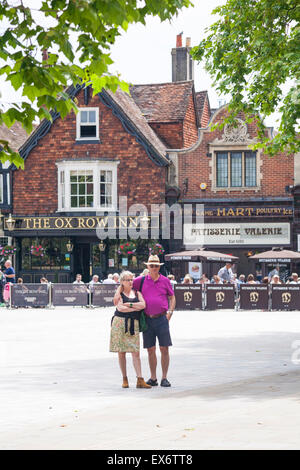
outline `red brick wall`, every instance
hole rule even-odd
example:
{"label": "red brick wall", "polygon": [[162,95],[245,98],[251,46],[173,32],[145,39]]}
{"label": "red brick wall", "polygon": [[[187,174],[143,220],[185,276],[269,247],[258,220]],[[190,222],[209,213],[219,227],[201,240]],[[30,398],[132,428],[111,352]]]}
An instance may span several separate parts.
{"label": "red brick wall", "polygon": [[[203,139],[197,149],[192,152],[184,154],[179,154],[179,187],[183,189],[183,183],[184,179],[188,178],[188,191],[184,197],[185,199],[204,198],[242,198],[259,197],[286,196],[285,187],[294,184],[294,158],[281,154],[271,157],[261,154],[262,163],[260,167],[261,179],[259,191],[248,189],[244,191],[233,190],[229,191],[225,190],[212,191],[210,177],[212,170],[210,163],[213,157],[208,157],[209,149],[209,144],[217,138],[221,141],[224,130],[216,130],[212,132],[206,130],[204,133]],[[247,125],[250,138],[256,137],[257,131],[255,122]],[[201,182],[205,182],[208,188],[204,191],[200,190],[199,186]],[[218,112],[218,119],[222,118],[225,111]]]}
{"label": "red brick wall", "polygon": [[[87,151],[90,158],[106,158],[120,161],[118,168],[118,196],[128,196],[128,205],[139,202],[149,206],[153,203],[162,204],[164,200],[166,169],[158,166],[152,162],[141,145],[136,142],[135,138],[125,131],[119,119],[112,114],[111,110],[100,102],[99,96],[92,97],[87,106],[99,107],[100,127],[100,144],[76,144],[76,116],[72,112],[63,120],[59,118],[53,124],[50,131],[40,140],[38,144],[30,153],[25,162],[25,170],[15,170],[13,180],[13,215],[45,215],[54,213],[57,209],[57,169],[55,161],[66,158],[87,158]],[[79,106],[84,106],[82,90],[77,97]]]}
{"label": "red brick wall", "polygon": [[183,123],[178,121],[178,122],[149,123],[153,130],[155,131],[167,148],[179,149],[183,147]]}

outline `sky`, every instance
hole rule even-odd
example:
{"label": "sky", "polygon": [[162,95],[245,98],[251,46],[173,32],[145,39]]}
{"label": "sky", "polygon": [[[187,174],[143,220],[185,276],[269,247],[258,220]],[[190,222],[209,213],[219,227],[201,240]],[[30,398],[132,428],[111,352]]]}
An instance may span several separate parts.
{"label": "sky", "polygon": [[[217,20],[217,16],[210,13],[216,6],[224,4],[226,0],[194,0],[194,8],[183,9],[171,22],[160,22],[158,18],[149,18],[146,25],[133,25],[129,27],[127,32],[118,38],[112,50],[112,58],[115,62],[112,71],[121,73],[123,79],[136,84],[163,83],[172,81],[171,54],[172,48],[176,47],[176,35],[183,32],[183,46],[185,46],[186,37],[191,37],[191,46],[196,46],[204,36],[206,28]],[[219,99],[225,99],[226,97],[219,97],[212,87],[212,80],[203,68],[203,64],[194,63],[194,79],[196,91],[208,90],[212,108],[217,107]]]}
{"label": "sky", "polygon": [[[203,36],[205,28],[216,20],[216,16],[211,15],[211,11],[218,5],[225,3],[225,0],[194,0],[194,8],[185,8],[171,21],[162,22],[157,18],[149,17],[145,26],[140,24],[130,25],[127,32],[123,32],[111,49],[113,64],[110,71],[120,73],[123,80],[136,84],[155,83],[163,83],[172,81],[171,70],[171,49],[176,46],[176,35],[183,31],[183,46],[187,37],[191,37],[191,46],[197,45]],[[195,74],[194,78],[196,91],[208,90],[212,107],[218,107],[218,96],[211,86],[212,81],[200,64],[195,63]],[[0,89],[1,93],[0,102],[7,104],[11,101],[20,101],[20,95],[15,92],[13,88],[0,77]],[[3,29],[0,22],[0,34]],[[29,5],[32,0],[25,0]]]}
{"label": "sky", "polygon": [[[111,49],[111,56],[114,62],[109,71],[120,73],[122,79],[131,83],[138,84],[163,83],[172,81],[171,70],[171,51],[176,45],[176,35],[183,32],[183,47],[187,37],[191,37],[191,46],[196,46],[204,36],[206,28],[217,20],[217,16],[211,13],[215,7],[224,4],[227,0],[194,0],[194,7],[185,8],[171,21],[162,22],[157,18],[149,18],[145,26],[140,24],[130,25],[127,32],[123,32]],[[229,101],[229,96],[219,96],[212,86],[212,79],[205,71],[203,65],[195,62],[194,67],[194,82],[196,91],[208,90],[211,108],[216,108]],[[1,94],[0,101],[6,107],[9,102],[20,100],[20,96],[0,77],[0,90]],[[266,124],[272,126],[274,125],[274,118],[270,117]],[[23,0],[26,4],[34,0]],[[0,22],[0,34],[3,29]],[[34,4],[36,9],[36,0]]]}

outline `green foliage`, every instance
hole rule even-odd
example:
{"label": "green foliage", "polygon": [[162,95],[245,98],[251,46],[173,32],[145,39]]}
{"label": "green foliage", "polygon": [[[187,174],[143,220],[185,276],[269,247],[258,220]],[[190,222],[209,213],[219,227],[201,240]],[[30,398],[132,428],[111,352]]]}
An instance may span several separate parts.
{"label": "green foliage", "polygon": [[[133,23],[145,23],[146,17],[150,15],[159,17],[162,21],[170,19],[184,7],[191,5],[189,0],[44,0],[40,7],[29,8],[20,1],[18,5],[12,6],[9,0],[0,0],[0,21],[9,25],[2,30],[0,38],[0,57],[5,65],[0,68],[0,73],[11,83],[15,90],[22,89],[23,102],[18,106],[14,104],[4,112],[0,112],[0,124],[4,123],[9,127],[16,121],[20,121],[27,132],[31,132],[35,118],[52,118],[47,110],[56,109],[64,117],[72,110],[77,111],[76,102],[64,93],[65,88],[72,83],[75,87],[79,82],[92,85],[95,94],[101,91],[103,87],[114,90],[119,86],[128,92],[128,85],[117,76],[109,74],[109,66],[112,62],[110,55],[110,49],[117,37]],[[20,161],[6,144],[0,155],[0,161],[12,160],[19,167]],[[41,53],[45,49],[50,54],[47,61],[42,60]],[[74,64],[75,55],[78,56],[79,65]],[[70,38],[75,36],[78,42],[74,44]],[[37,20],[42,14],[44,22]]]}
{"label": "green foliage", "polygon": [[[299,22],[300,14],[300,5],[298,0],[227,0],[225,5],[216,8],[213,12],[219,16],[218,21],[208,28],[206,38],[200,42],[199,46],[193,48],[192,53],[195,60],[204,60],[206,69],[214,79],[214,85],[221,94],[229,94],[232,98],[229,105],[230,116],[228,122],[236,117],[239,112],[244,112],[249,120],[253,119],[253,115],[258,115],[258,120],[260,142],[255,148],[262,147],[266,153],[273,155],[284,150],[290,153],[300,151],[299,127],[300,107],[300,32]],[[263,120],[275,111],[280,112],[280,123],[277,134],[271,139],[267,138]]]}

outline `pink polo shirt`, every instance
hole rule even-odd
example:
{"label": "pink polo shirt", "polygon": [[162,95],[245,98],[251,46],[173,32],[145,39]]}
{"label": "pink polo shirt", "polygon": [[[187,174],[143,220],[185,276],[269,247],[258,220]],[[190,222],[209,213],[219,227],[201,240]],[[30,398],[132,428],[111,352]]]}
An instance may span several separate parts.
{"label": "pink polo shirt", "polygon": [[[168,297],[174,295],[173,289],[169,279],[164,276],[160,274],[159,278],[155,281],[153,281],[149,274],[146,276],[142,287],[142,294],[146,303],[145,313],[148,315],[157,315],[167,311],[169,306],[168,301]],[[142,276],[140,276],[135,279],[134,278],[133,287],[135,290],[139,290]]]}

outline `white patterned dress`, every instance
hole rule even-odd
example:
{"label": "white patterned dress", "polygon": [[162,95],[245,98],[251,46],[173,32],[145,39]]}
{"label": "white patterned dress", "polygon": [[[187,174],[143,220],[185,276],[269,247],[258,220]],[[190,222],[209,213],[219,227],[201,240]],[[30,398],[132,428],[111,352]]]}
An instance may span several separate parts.
{"label": "white patterned dress", "polygon": [[[128,319],[128,330],[129,331],[125,332],[125,318],[119,317],[114,315],[112,320],[110,338],[110,352],[138,352],[140,349],[139,324],[139,321],[137,320]],[[132,303],[139,302],[137,295],[133,298],[128,298],[125,294],[121,293],[124,302],[130,302]],[[134,335],[130,335],[130,326],[132,321],[134,321]]]}

